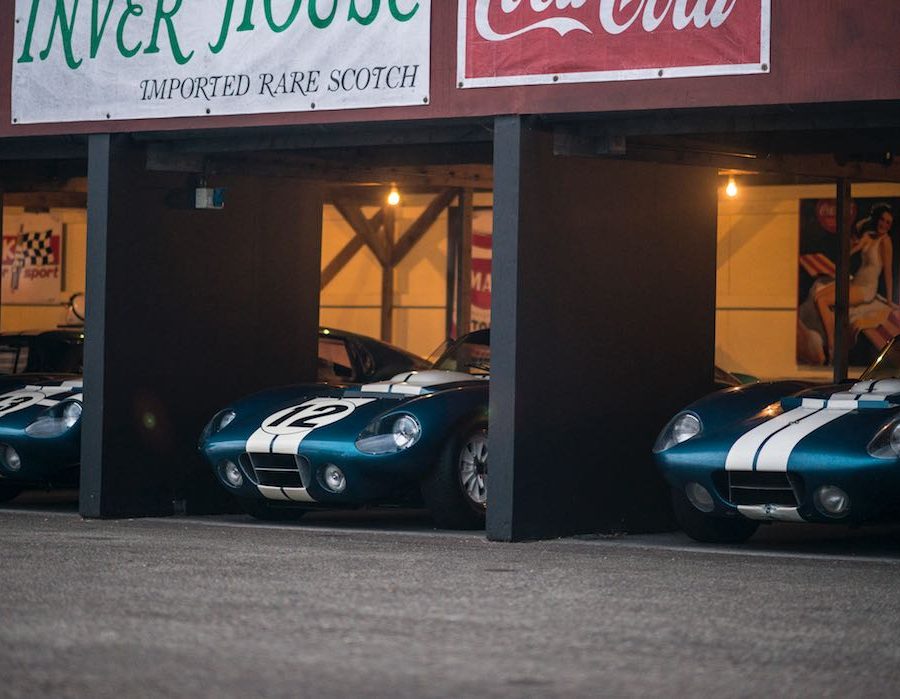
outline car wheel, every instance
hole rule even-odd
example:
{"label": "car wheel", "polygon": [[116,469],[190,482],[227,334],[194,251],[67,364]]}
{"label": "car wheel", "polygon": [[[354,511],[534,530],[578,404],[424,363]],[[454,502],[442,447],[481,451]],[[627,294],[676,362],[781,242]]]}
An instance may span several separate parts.
{"label": "car wheel", "polygon": [[423,498],[435,522],[439,527],[457,529],[477,529],[485,527],[488,450],[488,428],[486,420],[477,420],[458,430],[446,446],[433,470],[423,481],[421,486]]}
{"label": "car wheel", "polygon": [[23,488],[17,485],[2,483],[0,483],[0,502],[6,502],[15,498],[23,491]]}
{"label": "car wheel", "polygon": [[692,505],[681,488],[672,488],[672,503],[676,522],[684,532],[694,540],[706,543],[743,543],[753,535],[759,527],[759,523],[741,516],[729,517],[718,517],[705,514]]}
{"label": "car wheel", "polygon": [[295,508],[276,507],[262,501],[249,499],[241,499],[241,506],[247,514],[256,519],[264,521],[289,521],[298,520],[306,514],[306,510]]}

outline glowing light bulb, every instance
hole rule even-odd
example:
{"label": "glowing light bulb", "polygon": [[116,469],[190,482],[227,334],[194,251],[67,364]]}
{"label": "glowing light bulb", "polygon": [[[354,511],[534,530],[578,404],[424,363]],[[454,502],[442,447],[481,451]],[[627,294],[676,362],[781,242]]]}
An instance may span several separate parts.
{"label": "glowing light bulb", "polygon": [[397,206],[400,201],[400,195],[396,187],[392,187],[392,188],[387,198],[387,201],[390,206]]}
{"label": "glowing light bulb", "polygon": [[725,191],[728,196],[732,198],[736,196],[738,192],[738,189],[735,181],[733,177],[730,177],[726,187]]}

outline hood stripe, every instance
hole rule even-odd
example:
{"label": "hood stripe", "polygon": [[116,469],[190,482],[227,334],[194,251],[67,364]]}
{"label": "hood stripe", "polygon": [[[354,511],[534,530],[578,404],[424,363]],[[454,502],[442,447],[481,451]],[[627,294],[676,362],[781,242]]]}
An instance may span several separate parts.
{"label": "hood stripe", "polygon": [[774,440],[775,440],[787,430],[789,430],[801,421],[805,421],[819,413],[823,408],[817,408],[799,416],[794,420],[768,435],[761,443],[754,456],[752,467],[753,471],[758,470],[760,461],[760,456],[765,448]]}
{"label": "hood stripe", "polygon": [[787,471],[789,457],[793,450],[801,440],[818,429],[849,413],[853,408],[845,409],[820,409],[815,411],[806,418],[791,425],[786,429],[773,436],[761,449],[755,465],[755,470],[762,471]]}
{"label": "hood stripe", "polygon": [[748,471],[753,470],[759,451],[765,441],[777,432],[787,427],[794,421],[802,418],[812,413],[809,408],[799,407],[768,420],[739,437],[732,446],[726,458],[725,470],[733,470]]}
{"label": "hood stripe", "polygon": [[817,402],[812,405],[804,405],[765,422],[741,436],[733,445],[726,458],[725,470],[743,471],[786,472],[790,455],[800,441],[818,429],[851,412],[859,406],[856,402],[848,402],[843,405],[827,405]]}

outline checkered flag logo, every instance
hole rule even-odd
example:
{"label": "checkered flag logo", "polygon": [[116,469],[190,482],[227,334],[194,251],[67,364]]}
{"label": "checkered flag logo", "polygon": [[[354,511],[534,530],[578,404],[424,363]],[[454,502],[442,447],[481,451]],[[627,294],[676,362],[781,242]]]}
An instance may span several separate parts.
{"label": "checkered flag logo", "polygon": [[56,264],[55,254],[51,243],[52,229],[41,232],[30,232],[21,234],[17,242],[15,257],[15,267],[52,265]]}

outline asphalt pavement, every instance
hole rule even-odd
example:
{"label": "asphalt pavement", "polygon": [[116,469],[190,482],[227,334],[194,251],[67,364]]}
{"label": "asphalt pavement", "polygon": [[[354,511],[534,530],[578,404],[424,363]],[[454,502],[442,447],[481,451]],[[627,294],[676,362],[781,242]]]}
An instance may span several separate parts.
{"label": "asphalt pavement", "polygon": [[327,513],[289,524],[260,523],[238,516],[101,521],[81,519],[69,501],[17,502],[0,510],[0,697],[247,697],[403,697],[794,696],[898,696],[900,690],[900,540],[897,529],[856,530],[816,527],[768,526],[745,547],[703,546],[677,533],[635,536],[590,536],[520,544],[489,543],[482,534],[435,531],[421,511]]}

